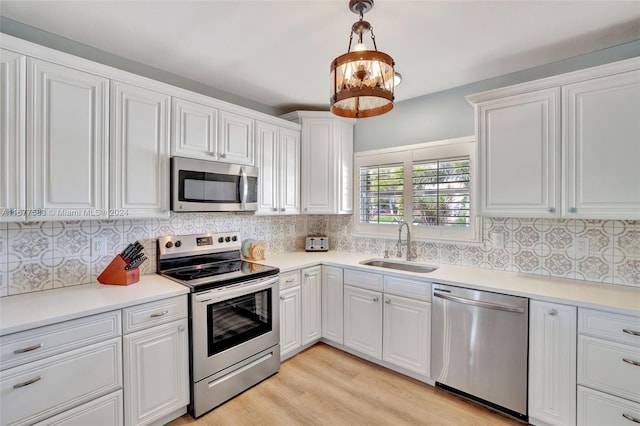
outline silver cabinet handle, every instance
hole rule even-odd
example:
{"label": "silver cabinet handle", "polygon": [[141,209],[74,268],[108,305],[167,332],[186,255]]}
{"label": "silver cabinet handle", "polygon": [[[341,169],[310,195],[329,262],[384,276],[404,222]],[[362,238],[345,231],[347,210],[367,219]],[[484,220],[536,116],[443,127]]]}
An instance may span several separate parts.
{"label": "silver cabinet handle", "polygon": [[287,210],[284,208],[280,208],[281,213],[282,212],[285,212]]}
{"label": "silver cabinet handle", "polygon": [[19,349],[14,350],[13,354],[19,354],[29,352],[43,347],[43,343],[39,343],[25,348]]}
{"label": "silver cabinet handle", "polygon": [[549,315],[552,316],[556,316],[558,315],[558,311],[555,309],[550,309],[549,311]]}
{"label": "silver cabinet handle", "polygon": [[153,318],[160,317],[161,317],[169,313],[169,311],[167,310],[165,310],[159,313],[154,313],[149,316]]}
{"label": "silver cabinet handle", "polygon": [[295,281],[295,278],[292,278],[285,280],[285,283],[290,283]]}
{"label": "silver cabinet handle", "polygon": [[183,332],[185,331],[185,327],[182,325],[180,325],[178,329],[179,332]]}
{"label": "silver cabinet handle", "polygon": [[274,208],[271,209],[271,211],[276,212],[278,211],[278,209],[274,207]]}
{"label": "silver cabinet handle", "polygon": [[285,300],[285,297],[281,295],[280,297],[279,295],[280,300]]}
{"label": "silver cabinet handle", "polygon": [[568,212],[571,213],[575,213],[577,212],[577,208],[573,207],[572,207],[568,209]]}
{"label": "silver cabinet handle", "polygon": [[623,417],[626,419],[636,423],[640,423],[640,419],[637,418],[631,415],[623,413],[622,416]]}
{"label": "silver cabinet handle", "polygon": [[18,383],[14,385],[13,386],[14,389],[16,389],[24,387],[30,385],[39,381],[42,379],[42,376],[38,376],[24,382]]}
{"label": "silver cabinet handle", "polygon": [[640,336],[640,332],[628,329],[623,329],[622,331],[625,333],[636,336]]}
{"label": "silver cabinet handle", "polygon": [[555,213],[555,208],[553,207],[549,207],[548,210],[549,213]]}
{"label": "silver cabinet handle", "polygon": [[385,302],[385,304],[391,304],[391,300],[390,299],[386,299]]}
{"label": "silver cabinet handle", "polygon": [[374,302],[377,302],[379,299],[377,296],[372,299]]}
{"label": "silver cabinet handle", "polygon": [[310,277],[310,274],[309,273],[305,273],[304,276],[306,277]]}
{"label": "silver cabinet handle", "polygon": [[226,158],[226,153],[222,153],[221,155],[220,153],[220,158]]}
{"label": "silver cabinet handle", "polygon": [[622,360],[627,363],[636,366],[640,366],[640,362],[632,360],[627,358],[623,358]]}

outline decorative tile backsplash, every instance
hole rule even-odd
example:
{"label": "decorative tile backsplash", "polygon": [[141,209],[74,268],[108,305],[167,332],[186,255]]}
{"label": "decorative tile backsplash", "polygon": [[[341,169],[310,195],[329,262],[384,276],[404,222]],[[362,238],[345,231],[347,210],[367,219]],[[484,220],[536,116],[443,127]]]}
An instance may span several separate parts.
{"label": "decorative tile backsplash", "polygon": [[[259,216],[223,213],[194,213],[190,214],[173,214],[168,220],[136,220],[14,223],[0,223],[0,296],[4,296],[94,282],[97,276],[128,243],[138,240],[144,245],[148,260],[141,266],[141,272],[147,274],[156,272],[156,253],[155,240],[158,236],[207,232],[240,231],[242,238],[253,238],[266,241],[266,254],[304,250],[304,237],[309,234],[327,234],[331,249],[382,256],[386,248],[395,255],[395,240],[357,236],[353,235],[352,216]],[[456,244],[416,241],[411,248],[419,261],[445,263],[634,286],[640,286],[640,221],[555,220],[510,218],[484,218],[483,244]],[[107,255],[101,257],[91,252],[97,240],[105,242]],[[502,234],[503,247],[492,247],[493,234]],[[577,250],[577,242],[586,243],[588,250]]]}

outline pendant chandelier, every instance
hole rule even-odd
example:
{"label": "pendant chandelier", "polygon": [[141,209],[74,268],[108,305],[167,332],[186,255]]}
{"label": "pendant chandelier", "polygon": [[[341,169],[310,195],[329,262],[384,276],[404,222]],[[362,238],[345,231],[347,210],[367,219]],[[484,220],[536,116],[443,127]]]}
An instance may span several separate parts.
{"label": "pendant chandelier", "polygon": [[[394,94],[394,61],[390,56],[377,50],[373,28],[369,22],[363,20],[363,15],[373,8],[373,0],[349,0],[349,9],[361,18],[352,26],[349,43],[348,52],[334,59],[331,65],[331,110],[333,114],[344,117],[355,118],[362,118],[380,115],[389,111],[393,108]],[[366,31],[370,33],[374,50],[369,50],[363,41],[363,35]],[[352,45],[354,34],[359,38],[352,51]]]}

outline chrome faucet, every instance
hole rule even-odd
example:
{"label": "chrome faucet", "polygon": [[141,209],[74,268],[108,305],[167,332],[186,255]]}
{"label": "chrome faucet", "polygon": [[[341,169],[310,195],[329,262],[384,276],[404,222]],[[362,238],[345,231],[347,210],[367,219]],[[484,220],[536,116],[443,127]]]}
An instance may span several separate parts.
{"label": "chrome faucet", "polygon": [[[402,257],[402,245],[406,245],[407,249],[406,254],[406,260],[409,261],[413,259],[411,253],[411,238],[410,229],[408,223],[404,221],[399,221],[400,226],[398,231],[399,233],[398,241],[396,245],[397,249],[397,254],[396,254],[398,258]],[[402,242],[402,237],[401,239],[403,225],[407,227],[407,237],[405,241],[406,242]]]}

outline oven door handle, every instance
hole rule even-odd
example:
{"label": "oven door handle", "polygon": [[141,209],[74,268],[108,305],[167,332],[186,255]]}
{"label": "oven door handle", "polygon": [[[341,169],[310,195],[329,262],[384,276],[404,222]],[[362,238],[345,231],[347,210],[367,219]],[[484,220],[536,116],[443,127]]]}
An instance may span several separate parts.
{"label": "oven door handle", "polygon": [[275,277],[264,281],[256,282],[249,282],[236,286],[232,286],[223,290],[219,289],[206,291],[201,293],[194,294],[194,301],[197,303],[204,303],[206,304],[215,303],[260,291],[278,284],[279,278],[278,276]]}

